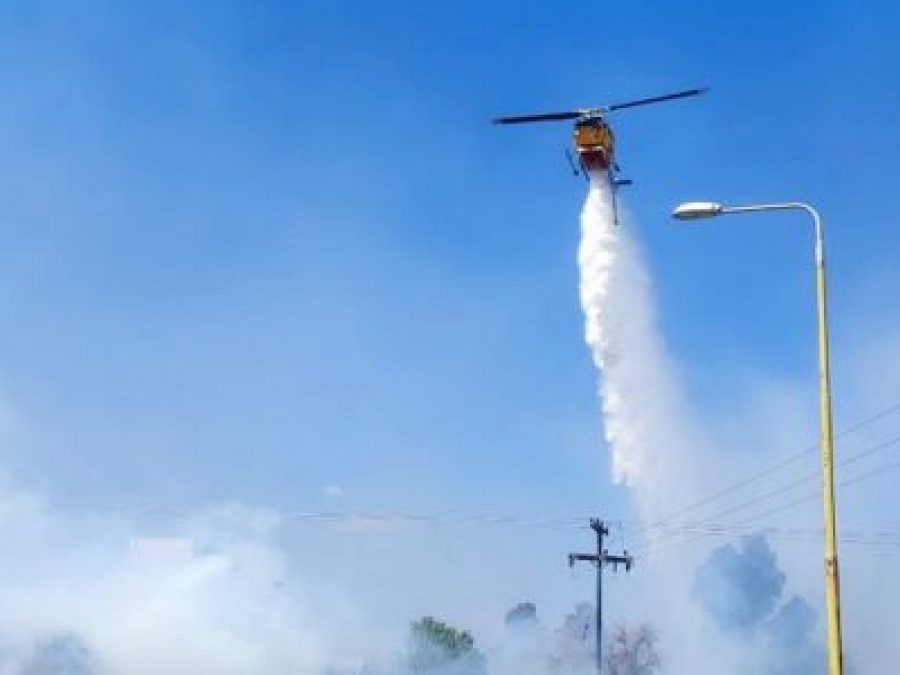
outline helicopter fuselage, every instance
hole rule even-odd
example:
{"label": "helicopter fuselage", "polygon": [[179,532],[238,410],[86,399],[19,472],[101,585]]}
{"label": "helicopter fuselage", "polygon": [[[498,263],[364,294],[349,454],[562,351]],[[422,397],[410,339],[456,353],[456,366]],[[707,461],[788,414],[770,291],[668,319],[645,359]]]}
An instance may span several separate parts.
{"label": "helicopter fuselage", "polygon": [[613,134],[609,125],[601,115],[581,118],[575,122],[573,133],[573,143],[582,167],[586,173],[604,171],[608,171],[615,168],[615,143]]}

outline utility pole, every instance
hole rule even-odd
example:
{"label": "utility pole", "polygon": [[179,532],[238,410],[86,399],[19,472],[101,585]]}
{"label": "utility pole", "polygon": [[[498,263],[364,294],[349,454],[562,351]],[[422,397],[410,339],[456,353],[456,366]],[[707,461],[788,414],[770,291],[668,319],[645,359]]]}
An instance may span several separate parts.
{"label": "utility pole", "polygon": [[609,531],[604,522],[593,517],[590,521],[590,528],[596,533],[597,541],[597,554],[586,554],[572,553],[568,555],[569,566],[573,567],[576,561],[590,562],[595,565],[597,571],[596,592],[596,655],[598,674],[602,675],[602,574],[605,566],[611,565],[616,572],[619,565],[624,565],[626,572],[630,571],[633,564],[633,558],[625,550],[621,556],[609,555],[604,546],[604,537],[609,536]]}

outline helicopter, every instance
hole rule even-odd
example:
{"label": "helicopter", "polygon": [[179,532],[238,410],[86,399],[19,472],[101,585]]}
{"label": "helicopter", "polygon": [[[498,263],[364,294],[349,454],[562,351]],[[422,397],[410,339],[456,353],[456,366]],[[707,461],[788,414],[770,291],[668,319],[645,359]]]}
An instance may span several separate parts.
{"label": "helicopter", "polygon": [[614,187],[630,185],[632,181],[619,178],[620,168],[615,159],[615,139],[610,125],[604,116],[608,113],[630,108],[696,96],[706,92],[707,88],[696,88],[658,96],[633,100],[594,108],[581,108],[569,111],[498,117],[493,120],[494,124],[506,125],[553,121],[575,120],[573,132],[573,143],[578,159],[577,165],[570,151],[566,149],[566,155],[574,175],[583,175],[588,179],[592,173],[607,172],[610,181]]}

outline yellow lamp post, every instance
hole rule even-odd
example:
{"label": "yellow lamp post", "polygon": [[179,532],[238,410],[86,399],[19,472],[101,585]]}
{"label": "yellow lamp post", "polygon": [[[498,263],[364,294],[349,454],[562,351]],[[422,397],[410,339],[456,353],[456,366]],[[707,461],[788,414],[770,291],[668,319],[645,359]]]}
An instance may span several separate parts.
{"label": "yellow lamp post", "polygon": [[672,212],[673,217],[680,220],[694,220],[724,215],[768,211],[801,210],[812,216],[815,236],[815,266],[817,305],[821,458],[823,473],[823,497],[825,553],[825,586],[828,636],[827,645],[829,675],[843,675],[838,557],[837,553],[834,484],[833,440],[826,284],[823,228],[820,216],[812,206],[804,203],[794,202],[740,206],[727,206],[713,202],[688,202],[680,205]]}

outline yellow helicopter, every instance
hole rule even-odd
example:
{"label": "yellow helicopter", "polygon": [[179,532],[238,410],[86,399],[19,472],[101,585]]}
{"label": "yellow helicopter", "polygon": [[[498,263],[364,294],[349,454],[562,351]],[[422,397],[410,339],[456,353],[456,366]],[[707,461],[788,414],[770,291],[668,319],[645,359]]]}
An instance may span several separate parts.
{"label": "yellow helicopter", "polygon": [[701,95],[707,88],[696,88],[653,97],[640,99],[594,108],[583,108],[570,111],[498,117],[492,121],[496,124],[506,125],[550,121],[575,120],[573,135],[573,145],[578,155],[578,166],[574,161],[570,152],[566,151],[572,169],[575,174],[583,173],[586,177],[592,173],[607,172],[613,186],[628,185],[631,181],[618,178],[619,168],[615,158],[615,139],[611,128],[604,115],[619,110]]}

